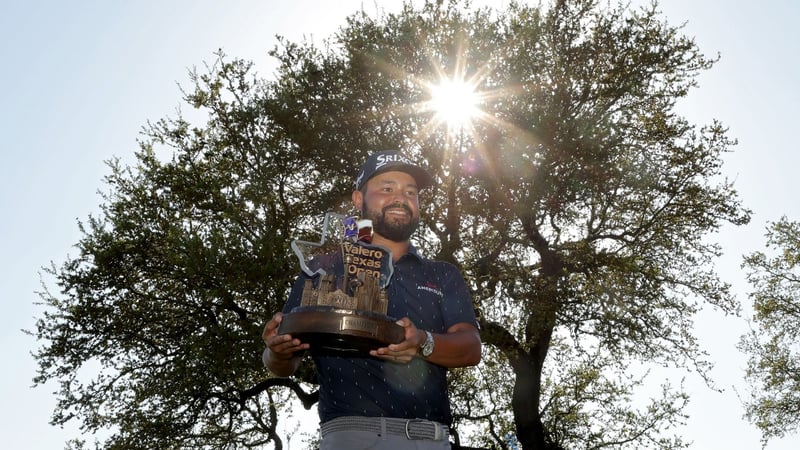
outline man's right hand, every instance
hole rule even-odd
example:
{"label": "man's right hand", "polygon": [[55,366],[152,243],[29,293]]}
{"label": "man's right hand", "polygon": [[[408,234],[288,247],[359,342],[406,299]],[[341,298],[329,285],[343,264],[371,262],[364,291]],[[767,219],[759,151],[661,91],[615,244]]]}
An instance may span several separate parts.
{"label": "man's right hand", "polygon": [[293,339],[291,335],[285,334],[278,334],[278,329],[282,320],[282,313],[278,311],[266,325],[262,334],[262,338],[267,347],[262,356],[263,363],[270,371],[279,376],[291,376],[300,364],[300,357],[296,355],[296,352],[301,352],[309,348],[309,344],[303,343],[298,339]]}

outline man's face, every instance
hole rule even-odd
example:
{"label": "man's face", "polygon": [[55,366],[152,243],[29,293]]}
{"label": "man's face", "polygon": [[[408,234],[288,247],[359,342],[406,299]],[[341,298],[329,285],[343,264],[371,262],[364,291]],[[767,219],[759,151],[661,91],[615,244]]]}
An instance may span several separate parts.
{"label": "man's face", "polygon": [[374,233],[395,242],[402,242],[407,241],[417,228],[419,224],[419,210],[418,191],[415,179],[409,174],[399,171],[390,171],[376,175],[366,183],[360,207],[363,218],[372,220]]}

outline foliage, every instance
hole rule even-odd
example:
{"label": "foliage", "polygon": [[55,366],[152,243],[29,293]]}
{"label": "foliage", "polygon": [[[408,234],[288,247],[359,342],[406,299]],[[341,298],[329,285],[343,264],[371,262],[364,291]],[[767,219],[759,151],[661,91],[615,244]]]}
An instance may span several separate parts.
{"label": "foliage", "polygon": [[[210,119],[203,128],[192,127],[184,119],[162,120],[145,128],[136,168],[124,168],[112,160],[101,215],[81,224],[83,237],[78,244],[79,256],[48,272],[56,278],[63,297],[42,293],[50,309],[37,323],[36,337],[48,342],[35,355],[40,367],[37,384],[56,378],[61,385],[54,425],[80,416],[85,432],[112,427],[117,430],[103,448],[242,448],[275,440],[276,407],[287,400],[288,391],[270,391],[268,402],[261,396],[269,386],[288,386],[314,401],[296,382],[265,378],[258,355],[263,346],[259,333],[268,316],[281,305],[297,264],[284,247],[303,217],[325,198],[311,189],[329,181],[292,147],[284,145],[280,128],[269,124],[261,104],[267,90],[263,84],[247,78],[248,63],[221,61],[206,74],[194,73],[195,91],[186,93],[186,102],[206,111]],[[96,361],[101,373],[85,384],[79,369]],[[157,158],[157,151],[172,157],[167,162]]]}
{"label": "foliage", "polygon": [[[62,382],[54,423],[78,417],[87,431],[116,427],[105,448],[239,448],[283,445],[277,427],[278,413],[295,394],[309,406],[314,403],[312,366],[290,379],[271,378],[260,367],[260,326],[281,305],[296,268],[287,247],[295,228],[307,233],[324,210],[343,210],[357,163],[374,149],[399,148],[427,164],[439,183],[424,197],[423,228],[416,240],[427,255],[459,264],[472,288],[486,349],[480,368],[451,372],[457,445],[533,449],[586,448],[679,448],[687,445],[672,433],[684,418],[685,393],[669,384],[647,404],[635,401],[648,372],[628,373],[631,365],[659,364],[695,370],[705,377],[708,365],[692,334],[692,317],[703,303],[734,313],[739,306],[710,265],[721,249],[706,238],[724,223],[743,224],[750,219],[731,184],[721,176],[722,155],[733,143],[719,123],[695,127],[674,112],[675,102],[694,88],[696,75],[712,66],[691,41],[661,19],[655,5],[639,10],[587,0],[556,1],[539,8],[512,3],[502,12],[454,0],[405,5],[401,12],[374,17],[358,12],[323,46],[282,41],[271,53],[280,64],[274,81],[258,80],[247,62],[222,57],[203,74],[194,73],[186,102],[209,117],[203,127],[193,127],[181,117],[147,126],[135,170],[113,165],[102,215],[84,224],[79,256],[50,271],[60,287],[60,295],[42,293],[49,310],[37,323],[39,384],[52,379]],[[482,94],[482,115],[462,130],[447,128],[429,107],[430,85],[441,76],[469,78]],[[101,363],[102,373],[83,386],[76,373],[91,360]]]}
{"label": "foliage", "polygon": [[745,257],[743,265],[748,271],[747,278],[753,289],[749,296],[753,303],[754,315],[752,319],[755,328],[740,341],[740,349],[749,355],[746,375],[752,389],[750,398],[746,402],[746,417],[762,430],[764,445],[770,438],[781,437],[797,430],[800,423],[800,350],[798,343],[800,339],[800,223],[790,221],[785,217],[770,226],[767,232],[767,248],[775,251],[772,257],[762,252],[755,252]]}

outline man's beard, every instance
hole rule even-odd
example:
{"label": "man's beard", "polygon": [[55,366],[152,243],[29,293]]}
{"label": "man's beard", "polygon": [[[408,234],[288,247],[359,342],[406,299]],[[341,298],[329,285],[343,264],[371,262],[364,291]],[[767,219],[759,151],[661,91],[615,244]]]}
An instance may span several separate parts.
{"label": "man's beard", "polygon": [[[410,208],[405,205],[399,204],[395,204],[384,207],[380,212],[366,208],[362,209],[362,216],[366,219],[372,220],[373,232],[378,234],[387,239],[394,242],[404,242],[409,240],[418,227],[419,223],[419,217],[414,215]],[[410,220],[407,224],[399,220],[386,220],[386,210],[399,207],[404,209],[409,214]]]}

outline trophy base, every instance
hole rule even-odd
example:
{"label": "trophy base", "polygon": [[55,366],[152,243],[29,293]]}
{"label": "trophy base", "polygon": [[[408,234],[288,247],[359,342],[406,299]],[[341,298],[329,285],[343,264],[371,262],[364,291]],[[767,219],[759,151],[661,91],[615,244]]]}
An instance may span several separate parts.
{"label": "trophy base", "polygon": [[369,311],[338,309],[328,306],[302,306],[294,308],[290,313],[284,315],[278,331],[281,334],[289,334],[305,343],[309,343],[311,351],[324,351],[366,353],[374,349],[404,341],[404,329],[395,323],[395,319],[381,314]]}

